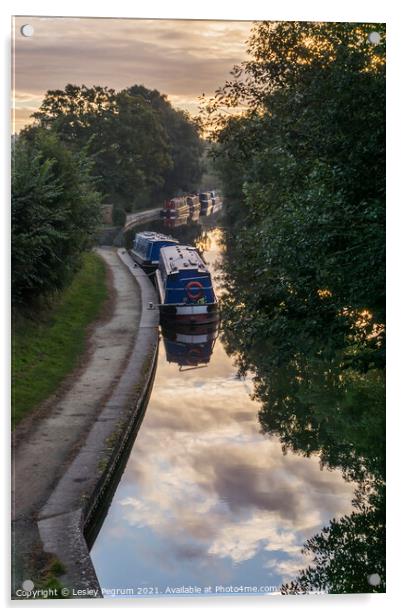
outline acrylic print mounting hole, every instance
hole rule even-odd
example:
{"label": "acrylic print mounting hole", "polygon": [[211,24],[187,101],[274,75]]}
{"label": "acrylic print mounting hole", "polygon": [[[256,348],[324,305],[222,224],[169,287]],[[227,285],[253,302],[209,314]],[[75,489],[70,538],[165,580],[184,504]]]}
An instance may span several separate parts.
{"label": "acrylic print mounting hole", "polygon": [[22,26],[21,27],[20,31],[23,37],[32,37],[34,33],[34,29],[32,25],[30,24],[26,24]]}
{"label": "acrylic print mounting hole", "polygon": [[368,42],[370,42],[372,44],[377,45],[380,43],[381,39],[381,37],[379,33],[375,31],[373,31],[369,33],[368,38]]}

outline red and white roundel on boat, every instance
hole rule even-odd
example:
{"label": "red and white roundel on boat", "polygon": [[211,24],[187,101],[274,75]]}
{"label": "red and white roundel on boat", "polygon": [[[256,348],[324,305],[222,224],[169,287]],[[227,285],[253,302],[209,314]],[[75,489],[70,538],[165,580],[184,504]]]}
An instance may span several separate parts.
{"label": "red and white roundel on boat", "polygon": [[199,299],[204,295],[203,286],[199,281],[190,281],[185,287],[187,295],[188,295],[189,299],[195,301]]}

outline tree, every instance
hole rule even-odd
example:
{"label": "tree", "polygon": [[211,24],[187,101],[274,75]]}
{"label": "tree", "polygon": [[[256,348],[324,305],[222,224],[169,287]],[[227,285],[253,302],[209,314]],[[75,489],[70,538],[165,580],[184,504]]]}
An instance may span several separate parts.
{"label": "tree", "polygon": [[53,132],[38,130],[30,140],[20,137],[13,148],[12,167],[12,294],[13,304],[20,307],[29,304],[38,297],[61,288],[65,285],[79,264],[80,254],[91,245],[92,237],[98,223],[100,195],[94,188],[94,183],[91,177],[91,165],[83,151],[77,155],[64,146]]}
{"label": "tree", "polygon": [[[99,188],[107,199],[128,211],[150,207],[180,191],[191,191],[196,189],[202,172],[200,161],[202,145],[197,124],[184,112],[175,110],[163,95],[156,90],[151,91],[142,86],[133,86],[120,92],[101,86],[86,87],[69,84],[62,90],[48,91],[39,111],[33,114],[37,126],[55,131],[66,145],[76,151],[86,146],[94,161],[94,175],[97,179]],[[29,128],[27,134],[35,129]]]}
{"label": "tree", "polygon": [[[119,93],[105,87],[95,86],[91,88],[68,84],[64,90],[48,91],[39,111],[33,114],[38,126],[54,131],[69,148],[76,152],[85,147],[94,162],[93,171],[98,187],[107,199],[128,211],[149,206],[163,185],[165,176],[172,164],[168,151],[167,138],[159,117],[141,97],[130,96],[125,92]],[[28,135],[34,131],[36,127],[25,129]]]}
{"label": "tree", "polygon": [[[254,373],[254,397],[262,403],[259,415],[262,432],[278,436],[285,452],[290,450],[304,456],[319,455],[322,466],[341,469],[346,480],[358,483],[353,514],[332,522],[305,545],[315,561],[285,591],[365,592],[369,588],[367,575],[379,572],[383,590],[385,577],[384,559],[385,403],[385,294],[385,30],[382,25],[285,22],[256,24],[249,45],[250,59],[233,71],[233,79],[218,90],[213,100],[206,103],[204,120],[211,126],[217,168],[221,174],[226,206],[226,250],[223,266],[224,294],[222,298],[223,336],[227,350],[236,357],[239,373]],[[379,30],[383,42],[375,48],[367,40],[371,30]],[[227,110],[242,110],[230,118]]]}
{"label": "tree", "polygon": [[368,499],[361,498],[355,503],[356,510],[338,520],[333,519],[324,529],[306,542],[303,549],[303,553],[312,557],[312,564],[298,574],[295,580],[281,586],[282,594],[303,594],[325,591],[333,594],[344,593],[385,593],[386,568],[385,563],[385,500],[383,486],[379,486],[378,490],[370,495]]}
{"label": "tree", "polygon": [[[290,311],[295,322],[299,318],[307,329],[320,328],[323,334],[357,335],[356,326],[362,313],[371,313],[373,328],[383,327],[385,316],[385,110],[384,45],[374,48],[366,39],[373,26],[369,24],[333,24],[285,22],[280,24],[262,23],[256,26],[248,48],[252,58],[236,73],[238,77],[221,88],[208,108],[208,117],[215,129],[217,166],[222,175],[227,206],[227,221],[235,234],[239,260],[234,268],[246,270],[251,262],[257,275],[252,296],[261,315],[275,327],[286,312]],[[229,119],[218,111],[223,107],[237,106],[248,103],[242,115]],[[377,346],[378,356],[382,356],[382,347]],[[384,27],[378,29],[384,38]]]}
{"label": "tree", "polygon": [[95,163],[95,172],[100,180],[99,184],[112,202],[122,205],[128,211],[152,206],[159,196],[165,181],[165,177],[172,164],[169,151],[166,133],[156,112],[140,97],[131,96],[123,92],[116,95],[115,111],[110,111],[103,117],[97,117],[93,125],[89,128],[87,136]]}
{"label": "tree", "polygon": [[[116,104],[116,93],[114,89],[100,86],[88,87],[84,85],[80,86],[67,84],[64,90],[48,90],[39,110],[31,115],[39,127],[55,130],[63,142],[73,146],[77,149],[88,141],[88,131],[97,122],[109,114],[117,113]],[[31,132],[29,127],[22,132]]]}
{"label": "tree", "polygon": [[156,90],[150,90],[141,85],[134,85],[127,89],[128,95],[143,97],[159,115],[167,135],[170,155],[172,159],[172,166],[165,178],[163,192],[164,196],[171,196],[180,192],[192,192],[197,190],[203,171],[201,160],[203,145],[199,134],[200,128],[197,122],[191,119],[187,112],[173,108],[165,95],[161,94]]}

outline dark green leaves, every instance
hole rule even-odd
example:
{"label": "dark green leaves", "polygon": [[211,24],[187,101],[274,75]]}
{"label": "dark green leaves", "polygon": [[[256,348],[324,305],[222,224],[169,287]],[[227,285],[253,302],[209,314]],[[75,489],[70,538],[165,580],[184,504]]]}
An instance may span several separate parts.
{"label": "dark green leaves", "polygon": [[14,305],[25,306],[42,295],[63,287],[77,266],[81,252],[91,245],[91,237],[98,223],[100,195],[94,188],[90,173],[91,165],[83,154],[72,154],[53,133],[46,131],[36,131],[35,138],[28,141],[21,136],[13,148],[12,183],[12,294]]}
{"label": "dark green leaves", "polygon": [[[284,449],[306,456],[318,455],[323,466],[341,469],[346,480],[356,482],[355,512],[331,523],[307,543],[305,550],[314,560],[283,592],[373,592],[384,589],[385,377],[384,373],[385,271],[385,30],[382,24],[285,22],[256,24],[249,46],[250,59],[207,107],[215,141],[214,152],[223,183],[226,207],[226,259],[224,263],[223,332],[227,350],[236,356],[239,373],[254,373],[254,396],[262,403],[259,415],[262,431],[278,437]],[[234,109],[246,105],[244,115],[228,118],[219,111],[225,106]],[[382,35],[382,44],[376,48],[367,42],[368,33],[374,29]],[[378,588],[370,587],[367,575],[378,572],[382,581]]]}
{"label": "dark green leaves", "polygon": [[[200,160],[203,148],[197,124],[191,120],[187,114],[173,108],[163,95],[156,90],[149,90],[143,86],[133,86],[120,92],[105,87],[95,86],[91,87],[68,84],[64,90],[48,91],[39,111],[32,115],[40,126],[55,131],[63,142],[75,152],[85,148],[94,161],[94,173],[99,188],[107,200],[128,211],[153,207],[164,198],[172,197],[176,192],[197,190],[202,171]],[[28,128],[27,134],[33,130]]]}

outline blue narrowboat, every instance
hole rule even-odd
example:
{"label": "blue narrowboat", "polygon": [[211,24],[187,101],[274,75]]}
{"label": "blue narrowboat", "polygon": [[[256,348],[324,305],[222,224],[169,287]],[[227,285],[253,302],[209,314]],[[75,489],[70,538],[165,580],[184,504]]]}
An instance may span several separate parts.
{"label": "blue narrowboat", "polygon": [[167,246],[173,246],[179,243],[178,241],[170,236],[151,231],[144,231],[136,234],[133,244],[133,247],[129,252],[134,261],[148,273],[153,273],[158,266],[160,253],[161,248]]}
{"label": "blue narrowboat", "polygon": [[162,319],[172,320],[176,323],[211,323],[219,320],[218,302],[212,284],[211,275],[195,247],[180,245],[172,245],[161,248],[158,268],[155,273],[155,279],[160,301],[160,310]]}

